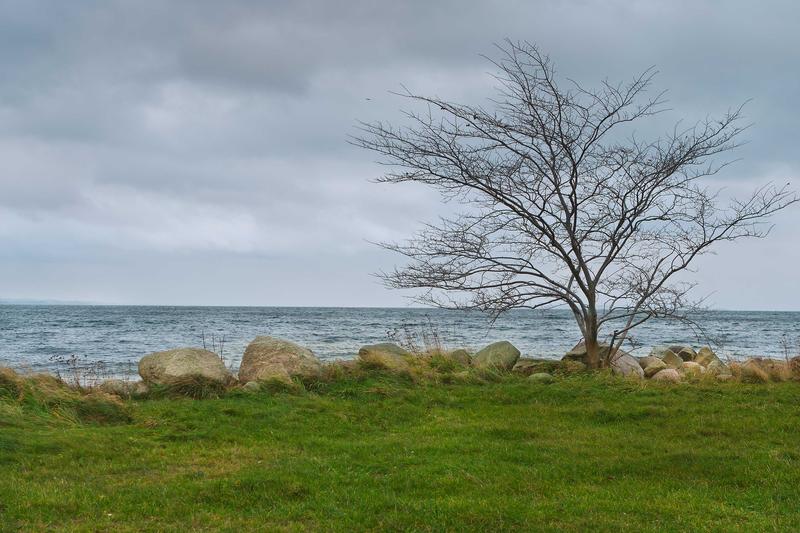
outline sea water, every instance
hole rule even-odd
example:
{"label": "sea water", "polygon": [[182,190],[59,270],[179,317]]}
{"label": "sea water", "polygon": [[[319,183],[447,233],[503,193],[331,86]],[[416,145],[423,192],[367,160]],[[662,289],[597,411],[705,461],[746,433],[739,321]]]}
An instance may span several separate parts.
{"label": "sea water", "polygon": [[[394,308],[165,307],[157,306],[0,305],[0,365],[35,371],[53,371],[64,359],[74,356],[84,363],[103,361],[110,375],[135,374],[135,363],[146,353],[184,346],[205,346],[219,352],[235,368],[247,344],[257,335],[271,335],[291,340],[309,348],[323,360],[354,358],[361,345],[389,340],[394,330],[407,330],[422,345],[421,334],[436,332],[443,346],[477,349],[493,341],[508,340],[518,347],[524,356],[558,358],[581,338],[572,314],[564,310],[531,311],[519,310],[510,312],[493,321],[483,313],[436,309]],[[712,345],[722,356],[740,358],[755,355],[783,357],[788,349],[791,356],[800,352],[800,312],[707,311],[693,316],[703,332],[676,321],[653,320],[637,328],[632,334],[634,344],[625,348],[637,355],[646,354],[654,344]]]}

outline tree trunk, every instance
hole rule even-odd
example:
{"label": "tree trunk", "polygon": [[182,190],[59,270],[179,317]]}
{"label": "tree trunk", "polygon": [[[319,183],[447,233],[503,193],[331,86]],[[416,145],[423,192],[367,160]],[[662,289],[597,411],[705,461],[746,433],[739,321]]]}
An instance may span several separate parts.
{"label": "tree trunk", "polygon": [[601,349],[598,340],[598,330],[596,314],[590,313],[585,322],[585,329],[584,342],[587,355],[586,360],[587,367],[594,369],[601,368],[604,362],[601,356]]}
{"label": "tree trunk", "polygon": [[598,345],[596,334],[592,339],[587,336],[584,340],[587,355],[586,358],[586,363],[589,368],[596,369],[602,366],[599,343]]}

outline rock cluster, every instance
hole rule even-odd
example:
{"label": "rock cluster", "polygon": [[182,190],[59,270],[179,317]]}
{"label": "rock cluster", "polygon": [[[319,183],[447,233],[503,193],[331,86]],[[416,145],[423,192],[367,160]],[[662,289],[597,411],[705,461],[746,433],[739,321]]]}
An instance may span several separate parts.
{"label": "rock cluster", "polygon": [[674,346],[657,346],[653,348],[648,356],[637,358],[645,378],[652,379],[656,381],[679,382],[683,379],[704,377],[717,379],[721,381],[726,381],[732,378],[731,369],[708,347],[703,347],[696,351],[690,346],[672,345]]}
{"label": "rock cluster", "polygon": [[[678,383],[685,380],[710,379],[725,381],[736,379],[747,382],[782,381],[800,375],[800,356],[787,362],[761,358],[752,358],[742,363],[725,364],[708,346],[696,350],[689,345],[654,346],[648,356],[636,357],[620,349],[611,358],[609,365],[611,373],[629,378],[671,383]],[[187,347],[148,354],[140,360],[138,368],[142,381],[107,380],[98,386],[101,391],[123,397],[143,396],[154,386],[179,386],[188,383],[203,383],[226,388],[237,381],[216,353],[200,348]],[[462,348],[450,351],[436,350],[422,355],[430,364],[468,374],[468,367],[517,373],[528,377],[531,382],[545,384],[555,381],[554,374],[563,375],[587,370],[587,352],[584,343],[577,344],[560,360],[520,358],[520,351],[508,341],[501,341],[490,344],[472,355]],[[324,366],[311,350],[286,340],[268,336],[257,336],[245,349],[238,372],[238,384],[245,390],[256,391],[268,382],[275,381],[292,385],[295,379],[306,379],[320,376]],[[340,370],[356,366],[366,369],[378,369],[396,372],[410,372],[420,364],[421,357],[391,342],[363,346],[358,352],[357,360],[341,363]],[[610,351],[609,345],[600,345],[600,357],[607,358]]]}

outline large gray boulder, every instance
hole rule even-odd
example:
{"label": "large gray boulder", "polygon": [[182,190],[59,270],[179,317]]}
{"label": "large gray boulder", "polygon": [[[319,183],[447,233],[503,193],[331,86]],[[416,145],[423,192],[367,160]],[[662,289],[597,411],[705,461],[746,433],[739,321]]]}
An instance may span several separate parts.
{"label": "large gray boulder", "polygon": [[205,349],[188,347],[152,353],[145,356],[139,361],[138,368],[139,374],[144,382],[148,384],[169,385],[186,378],[201,378],[222,384],[227,384],[235,380],[218,355]]}
{"label": "large gray boulder", "polygon": [[520,351],[508,341],[501,341],[489,345],[479,351],[473,356],[472,362],[475,367],[494,368],[511,371],[517,362],[520,356]]}
{"label": "large gray boulder", "polygon": [[407,359],[413,355],[410,352],[395,344],[391,343],[381,343],[377,344],[364,346],[359,349],[358,356],[359,364],[368,367],[378,368],[392,370],[396,371],[407,370],[409,367]]}
{"label": "large gray boulder", "polygon": [[321,361],[308,349],[286,340],[268,336],[257,336],[247,347],[244,353],[239,370],[239,381],[243,383],[254,381],[280,380],[287,381],[294,377],[313,377],[318,376],[321,370]]}
{"label": "large gray boulder", "polygon": [[626,377],[633,377],[639,379],[644,378],[644,372],[639,363],[638,359],[628,353],[618,349],[616,353],[612,357],[610,364],[612,373]]}

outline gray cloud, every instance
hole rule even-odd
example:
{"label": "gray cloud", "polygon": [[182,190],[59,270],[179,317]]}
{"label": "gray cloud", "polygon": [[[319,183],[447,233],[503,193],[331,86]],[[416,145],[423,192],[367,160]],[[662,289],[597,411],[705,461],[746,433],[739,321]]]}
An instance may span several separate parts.
{"label": "gray cloud", "polygon": [[[589,85],[603,78],[624,79],[654,64],[659,70],[658,87],[667,89],[673,111],[652,127],[657,132],[679,117],[695,120],[751,99],[746,114],[754,123],[738,162],[716,183],[736,192],[770,179],[783,180],[800,175],[800,157],[796,148],[796,95],[800,93],[800,37],[795,27],[800,11],[793,3],[654,1],[423,2],[101,1],[72,2],[11,0],[0,5],[0,254],[0,296],[82,299],[118,302],[373,305],[403,303],[401,295],[386,292],[368,274],[397,261],[365,241],[400,238],[448,209],[428,190],[370,184],[382,169],[346,141],[357,119],[399,121],[404,102],[388,93],[404,84],[417,92],[479,103],[493,92],[488,63],[479,56],[505,37],[535,41],[552,55],[561,73]],[[800,283],[790,267],[799,259],[794,228],[800,221],[797,209],[778,217],[779,227],[769,241],[736,245],[705,260],[698,276],[720,307],[795,308]],[[757,278],[766,253],[770,255],[769,278],[756,295],[738,289],[744,280]],[[198,285],[211,288],[199,299]]]}

